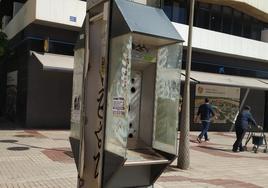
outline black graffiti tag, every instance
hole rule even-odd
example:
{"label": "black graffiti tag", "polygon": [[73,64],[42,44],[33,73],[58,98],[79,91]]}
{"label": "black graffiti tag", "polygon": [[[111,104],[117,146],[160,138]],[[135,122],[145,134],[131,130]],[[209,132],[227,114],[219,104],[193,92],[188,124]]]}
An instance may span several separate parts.
{"label": "black graffiti tag", "polygon": [[[100,158],[100,151],[98,151],[97,155],[94,155],[93,157],[96,162],[94,177],[97,178],[99,174],[98,170]],[[98,149],[100,150],[102,146],[102,140],[99,136],[100,132],[101,134],[102,128],[103,126],[101,122],[100,123],[99,130],[95,131],[94,133],[98,141]]]}
{"label": "black graffiti tag", "polygon": [[[94,177],[95,179],[98,178],[99,174],[99,167],[101,155],[102,141],[102,134],[101,134],[103,129],[104,109],[104,74],[100,73],[101,87],[101,88],[98,93],[97,103],[98,103],[97,115],[99,123],[99,125],[97,129],[94,133],[97,141],[97,146],[98,150],[97,154],[94,155],[93,158],[95,162],[95,168]],[[102,62],[101,69],[104,69],[104,59],[103,57]],[[102,72],[103,72],[103,70],[99,71]]]}
{"label": "black graffiti tag", "polygon": [[97,100],[98,104],[98,108],[97,113],[99,114],[97,114],[99,119],[102,120],[103,118],[104,105],[103,101],[104,102],[103,98],[104,96],[104,88],[102,87],[98,94],[99,94],[99,98]]}
{"label": "black graffiti tag", "polygon": [[95,168],[94,178],[96,179],[99,175],[99,170],[98,170],[100,158],[100,152],[98,152],[97,155],[94,155],[93,158],[96,163]]}

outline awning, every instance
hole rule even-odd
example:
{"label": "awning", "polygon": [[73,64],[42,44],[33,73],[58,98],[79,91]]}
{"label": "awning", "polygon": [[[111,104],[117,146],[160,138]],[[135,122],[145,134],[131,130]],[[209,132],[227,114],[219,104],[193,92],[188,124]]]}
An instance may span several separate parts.
{"label": "awning", "polygon": [[[181,73],[181,81],[184,82],[185,82],[186,77],[185,76],[185,70],[182,70]],[[191,78],[190,77],[190,82],[193,83],[198,83],[198,81],[194,80]]]}
{"label": "awning", "polygon": [[[261,90],[268,90],[268,80],[255,78],[238,76],[227,75],[221,74],[209,73],[205,72],[191,71],[191,76],[190,74],[191,79],[195,80],[199,83],[204,84],[210,84],[215,85],[230,86],[244,88],[256,89]],[[182,74],[185,74],[185,70],[182,70]]]}
{"label": "awning", "polygon": [[74,57],[72,56],[63,55],[48,53],[42,53],[32,52],[33,56],[35,56],[40,62],[43,66],[43,70],[54,70],[69,71],[73,71],[74,63]]}

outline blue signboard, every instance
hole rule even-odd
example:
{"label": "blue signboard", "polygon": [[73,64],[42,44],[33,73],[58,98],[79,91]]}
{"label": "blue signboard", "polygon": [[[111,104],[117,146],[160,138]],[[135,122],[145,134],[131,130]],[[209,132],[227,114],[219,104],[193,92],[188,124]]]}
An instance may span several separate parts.
{"label": "blue signboard", "polygon": [[69,19],[69,21],[73,22],[77,22],[77,17],[73,16],[70,16]]}

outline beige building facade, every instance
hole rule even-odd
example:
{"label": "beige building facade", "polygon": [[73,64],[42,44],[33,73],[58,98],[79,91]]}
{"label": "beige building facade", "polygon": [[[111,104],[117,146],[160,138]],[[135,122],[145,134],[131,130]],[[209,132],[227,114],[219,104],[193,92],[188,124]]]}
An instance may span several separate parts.
{"label": "beige building facade", "polygon": [[[193,121],[195,115],[196,103],[198,97],[196,93],[198,84],[206,84],[205,88],[211,88],[211,86],[234,87],[239,87],[240,91],[240,97],[238,103],[240,107],[247,104],[251,106],[257,122],[267,128],[268,102],[267,86],[268,72],[268,57],[267,53],[268,47],[268,4],[266,0],[196,0],[195,3],[193,36],[192,41],[193,52],[192,65],[191,104],[191,115],[192,119],[191,130],[197,130],[201,127]],[[185,66],[188,35],[188,21],[190,4],[190,0],[165,0],[161,2],[161,6],[177,30],[181,34],[185,41],[184,45],[185,49],[183,64],[183,69]],[[225,123],[218,123],[211,127],[212,130],[230,130],[235,119],[221,122]],[[215,106],[221,106],[224,104],[218,102],[224,100],[217,98]],[[254,79],[255,84],[249,84],[248,79]],[[264,84],[256,84],[261,80]],[[239,112],[239,107],[235,111]],[[236,76],[234,80],[232,76]],[[237,79],[239,82],[233,81]]]}

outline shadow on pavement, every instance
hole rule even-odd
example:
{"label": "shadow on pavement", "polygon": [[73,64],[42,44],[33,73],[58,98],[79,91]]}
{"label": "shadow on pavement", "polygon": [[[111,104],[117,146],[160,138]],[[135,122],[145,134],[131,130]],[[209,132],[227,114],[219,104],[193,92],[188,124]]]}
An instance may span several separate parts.
{"label": "shadow on pavement", "polygon": [[20,138],[29,137],[36,137],[33,135],[16,135],[13,137],[22,137]]}
{"label": "shadow on pavement", "polygon": [[14,143],[18,142],[18,140],[0,140],[1,143]]}
{"label": "shadow on pavement", "polygon": [[217,148],[208,146],[197,146],[197,147],[210,150],[219,151],[228,152],[232,152],[232,150],[230,149]]}
{"label": "shadow on pavement", "polygon": [[176,172],[180,170],[181,169],[177,169],[179,168],[175,165],[171,165],[167,167],[165,171],[166,172]]}
{"label": "shadow on pavement", "polygon": [[46,150],[50,150],[63,152],[67,155],[73,158],[73,156],[71,155],[73,155],[71,151],[66,150],[62,149],[48,148],[44,147],[34,146],[31,145],[18,143],[18,140],[0,140],[0,143],[12,143],[16,145],[20,145],[16,147],[10,147],[6,149],[11,150],[20,150],[20,148],[22,148],[21,150],[23,150],[23,148],[29,148],[27,149],[34,148]]}
{"label": "shadow on pavement", "polygon": [[7,148],[7,150],[16,151],[21,151],[28,150],[31,148],[27,147],[11,147]]}
{"label": "shadow on pavement", "polygon": [[63,153],[71,158],[74,158],[73,152],[71,151],[64,151]]}

